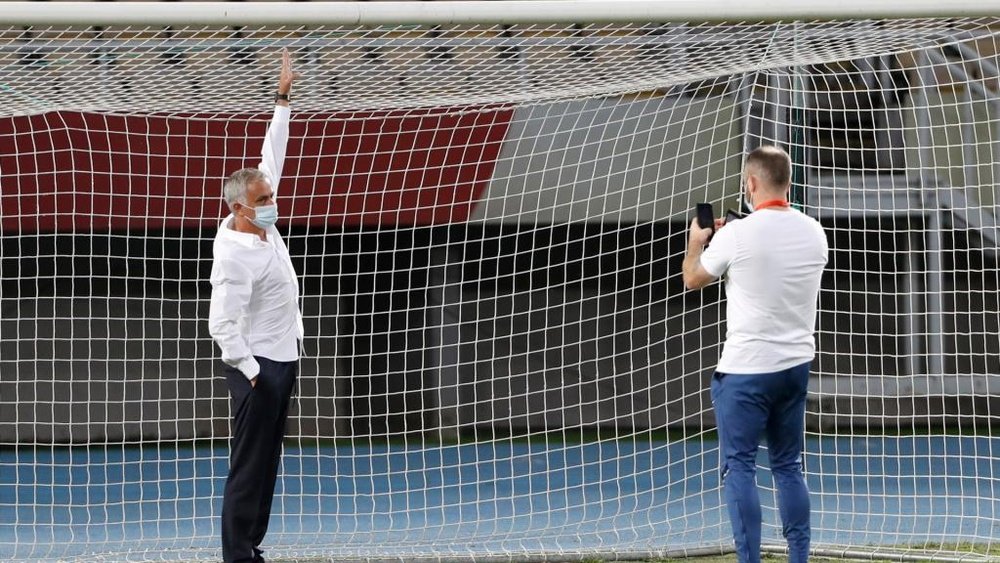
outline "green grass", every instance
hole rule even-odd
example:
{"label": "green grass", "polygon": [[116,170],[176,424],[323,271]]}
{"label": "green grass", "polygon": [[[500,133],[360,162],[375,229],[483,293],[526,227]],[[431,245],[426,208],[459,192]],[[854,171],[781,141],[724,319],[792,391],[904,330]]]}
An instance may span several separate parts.
{"label": "green grass", "polygon": [[[734,555],[728,555],[726,556],[713,556],[678,559],[672,559],[656,560],[655,563],[736,563],[738,558]],[[774,555],[764,554],[761,561],[771,561],[777,563],[787,561],[787,557]],[[836,561],[842,561],[837,559],[810,557],[810,562],[821,563],[832,563]]]}
{"label": "green grass", "polygon": [[994,542],[989,547],[985,544],[971,542],[941,543],[929,542],[911,546],[908,548],[924,552],[938,552],[944,554],[963,554],[987,556],[994,558],[1000,557],[1000,544]]}
{"label": "green grass", "polygon": [[[971,554],[1000,557],[1000,545],[989,548],[982,544],[963,542],[956,543],[930,543],[917,546],[911,546],[907,549],[922,551],[926,553],[935,552],[952,555]],[[737,557],[733,554],[677,558],[655,559],[636,563],[737,563]],[[787,562],[787,556],[765,553],[762,556],[762,561],[777,563]],[[845,561],[841,558],[818,557],[814,556],[809,558],[811,563],[833,563]],[[877,559],[865,559],[864,561],[871,563],[889,563],[895,560]],[[606,563],[601,557],[583,560],[587,563]],[[919,563],[933,563],[935,559],[929,558]]]}
{"label": "green grass", "polygon": [[[644,562],[633,562],[636,563],[736,563],[738,558],[734,555],[717,556],[708,556],[681,558],[655,559]],[[766,561],[777,563],[787,561],[787,557],[783,556],[767,554],[762,554],[762,561]],[[818,557],[810,557],[810,562],[821,563],[834,563],[843,560]],[[605,563],[606,560],[598,558],[582,559],[582,563]]]}

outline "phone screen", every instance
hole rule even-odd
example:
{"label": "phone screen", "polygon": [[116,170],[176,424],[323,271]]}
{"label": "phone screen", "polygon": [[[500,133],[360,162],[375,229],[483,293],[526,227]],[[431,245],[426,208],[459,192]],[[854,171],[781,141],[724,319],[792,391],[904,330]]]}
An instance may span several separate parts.
{"label": "phone screen", "polygon": [[714,216],[714,212],[711,204],[705,203],[699,203],[696,207],[697,218],[699,227],[704,228],[710,228],[714,230],[715,225]]}

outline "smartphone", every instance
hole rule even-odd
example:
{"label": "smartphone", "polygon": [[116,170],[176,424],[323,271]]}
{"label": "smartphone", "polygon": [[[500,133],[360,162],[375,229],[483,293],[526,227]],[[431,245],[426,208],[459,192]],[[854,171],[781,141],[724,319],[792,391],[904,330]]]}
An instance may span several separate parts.
{"label": "smartphone", "polygon": [[731,222],[742,218],[742,215],[728,208],[725,215],[725,223],[727,224]]}
{"label": "smartphone", "polygon": [[710,228],[714,230],[715,226],[714,213],[712,205],[707,203],[698,203],[696,206],[696,215],[699,227],[703,228]]}

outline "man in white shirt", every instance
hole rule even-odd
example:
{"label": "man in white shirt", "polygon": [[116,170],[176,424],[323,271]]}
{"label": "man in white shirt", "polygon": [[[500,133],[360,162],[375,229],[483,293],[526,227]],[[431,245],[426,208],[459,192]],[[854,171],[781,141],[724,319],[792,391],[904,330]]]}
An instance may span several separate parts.
{"label": "man in white shirt", "polygon": [[727,332],[721,358],[710,386],[720,441],[724,492],[740,563],[759,563],[761,538],[761,508],[756,482],[756,458],[761,436],[766,436],[770,466],[779,494],[779,509],[791,563],[807,562],[810,542],[810,499],[802,471],[805,407],[810,365],[815,353],[815,319],[821,276],[828,257],[827,240],[820,223],[789,206],[787,198],[791,177],[791,160],[782,149],[769,146],[756,149],[747,156],[744,172],[745,193],[755,212],[727,225],[717,220],[716,230],[700,228],[696,220],[691,223],[687,254],[682,266],[685,286],[697,290],[726,274]]}
{"label": "man in white shirt", "polygon": [[297,74],[293,72],[287,50],[283,52],[274,113],[265,138],[259,167],[238,170],[223,183],[224,196],[231,212],[221,223],[214,242],[209,330],[221,350],[222,360],[227,364],[226,373],[233,415],[229,472],[224,491],[222,514],[222,547],[225,562],[263,562],[260,545],[267,530],[290,397],[296,381],[299,343],[303,336],[302,320],[298,305],[299,295],[298,279],[285,245],[274,224],[278,216],[275,200],[286,150],[290,112],[289,95]]}

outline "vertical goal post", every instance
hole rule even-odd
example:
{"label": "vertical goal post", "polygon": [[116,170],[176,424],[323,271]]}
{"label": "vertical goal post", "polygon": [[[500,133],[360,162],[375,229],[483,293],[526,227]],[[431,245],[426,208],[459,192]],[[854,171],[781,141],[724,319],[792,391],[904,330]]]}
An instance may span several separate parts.
{"label": "vertical goal post", "polygon": [[[685,292],[679,279],[687,225],[696,202],[738,210],[743,154],[761,144],[781,144],[793,157],[796,206],[825,224],[832,254],[821,291],[804,460],[813,502],[813,547],[818,556],[974,562],[999,558],[1000,441],[995,437],[1000,406],[1000,1],[533,0],[476,2],[2,2],[0,14],[0,560],[217,560],[218,508],[225,473],[230,409],[216,349],[206,328],[212,238],[223,215],[221,180],[235,169],[256,164],[270,113],[278,51],[287,46],[303,76],[292,95],[291,136],[279,199],[280,223],[299,277],[306,338],[267,548],[269,556],[441,560],[639,559],[730,552],[732,542],[720,492],[717,443],[707,385],[725,335],[725,295],[718,283],[699,293]],[[783,551],[774,486],[761,456],[766,551]]]}

